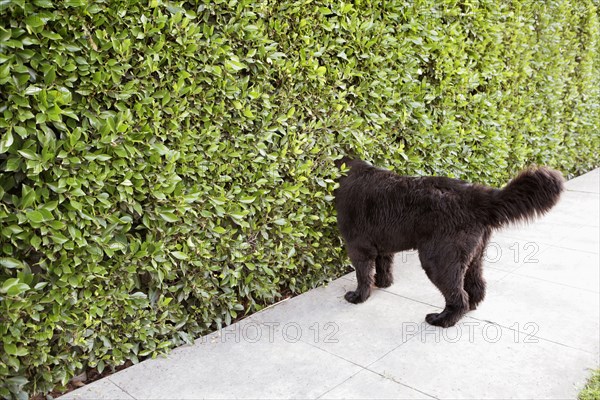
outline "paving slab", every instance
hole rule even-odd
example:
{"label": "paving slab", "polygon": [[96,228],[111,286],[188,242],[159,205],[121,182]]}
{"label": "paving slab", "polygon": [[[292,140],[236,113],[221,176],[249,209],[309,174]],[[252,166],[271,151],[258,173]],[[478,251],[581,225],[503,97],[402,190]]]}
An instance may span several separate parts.
{"label": "paving slab", "polygon": [[378,399],[433,399],[434,397],[418,391],[408,386],[395,381],[393,377],[389,376],[383,376],[375,372],[365,369],[353,376],[330,391],[321,396],[320,399],[330,400],[339,399],[368,399],[373,397],[375,392]]}
{"label": "paving slab", "polygon": [[569,180],[566,184],[567,189],[575,191],[587,192],[592,193],[600,194],[600,169],[596,169],[573,179]]}
{"label": "paving slab", "polygon": [[513,272],[525,266],[539,262],[540,256],[553,247],[552,245],[545,242],[527,239],[525,235],[518,237],[510,236],[508,231],[500,231],[493,234],[488,245],[484,258],[484,270],[493,269],[510,272]]}
{"label": "paving slab", "polygon": [[595,365],[598,360],[593,354],[570,348],[533,337],[529,337],[491,323],[467,319],[447,330],[429,327],[368,368],[409,387],[441,399],[559,399],[576,398],[578,391],[585,383],[588,373],[586,367]]}
{"label": "paving slab", "polygon": [[309,294],[291,299],[277,306],[253,316],[245,323],[278,324],[274,329],[275,335],[294,335],[298,332],[302,332],[300,339],[339,357],[360,365],[368,365],[406,341],[415,333],[427,313],[440,312],[440,308],[411,300],[380,290],[375,290],[367,302],[351,306],[342,298],[346,292],[355,289],[355,285],[352,281],[339,279],[327,287],[311,291]]}
{"label": "paving slab", "polygon": [[[267,331],[255,341],[256,335],[248,330],[246,336],[241,332],[230,331],[215,340],[212,335],[193,345],[178,348],[167,357],[143,362],[112,375],[109,379],[136,399],[191,399],[208,398],[212,399],[315,398],[336,386],[360,370],[358,366],[301,341],[285,340],[279,336],[270,341]],[[75,392],[66,398],[94,398],[97,391],[95,386],[105,381],[101,380]]]}
{"label": "paving slab", "polygon": [[599,334],[600,296],[597,292],[592,292],[515,274],[511,274],[488,287],[486,298],[475,311],[469,312],[468,316],[484,321],[492,321],[505,327],[517,329],[529,334],[598,355],[600,338]]}
{"label": "paving slab", "polygon": [[355,288],[355,274],[348,274],[327,285],[279,303],[221,330],[198,339],[194,345],[177,348],[165,358],[148,360],[65,395],[64,399],[138,399],[305,398],[310,399],[407,398],[549,399],[576,398],[592,369],[600,365],[600,288],[599,243],[600,197],[598,189],[599,169],[570,181],[560,203],[545,217],[529,225],[514,225],[493,235],[484,265],[484,275],[488,284],[487,296],[478,309],[469,313],[455,327],[444,329],[429,326],[423,320],[427,313],[439,311],[444,305],[444,299],[422,271],[416,251],[397,254],[394,264],[395,283],[387,289],[375,289],[367,302],[357,305],[346,303],[344,293]]}
{"label": "paving slab", "polygon": [[132,396],[111,381],[109,377],[100,380],[60,397],[62,399],[86,399],[109,400],[131,400],[135,398]]}
{"label": "paving slab", "polygon": [[551,246],[546,249],[540,250],[540,253],[529,258],[527,263],[523,263],[513,271],[517,275],[521,275],[592,292],[598,293],[600,278],[600,255],[597,253],[574,250]]}
{"label": "paving slab", "polygon": [[[598,200],[600,195],[596,193],[574,191],[567,189],[557,204],[549,214],[539,221],[541,223],[563,223],[581,225],[600,226],[600,210],[598,207]],[[532,227],[536,226],[533,223]]]}
{"label": "paving slab", "polygon": [[522,250],[527,243],[534,243],[538,246],[546,246],[550,245],[559,246],[569,237],[579,233],[583,225],[580,223],[567,222],[561,223],[554,223],[546,221],[545,218],[524,226],[514,225],[508,226],[495,232],[491,240],[500,241],[506,241],[517,242]]}

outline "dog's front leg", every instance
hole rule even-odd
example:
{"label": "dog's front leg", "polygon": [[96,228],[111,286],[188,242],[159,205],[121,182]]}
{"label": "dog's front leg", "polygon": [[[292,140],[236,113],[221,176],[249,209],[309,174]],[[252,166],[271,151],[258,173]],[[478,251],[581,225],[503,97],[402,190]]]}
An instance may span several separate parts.
{"label": "dog's front leg", "polygon": [[356,291],[350,291],[345,294],[345,298],[347,301],[355,304],[363,302],[370,296],[371,291],[371,287],[373,283],[373,272],[375,261],[375,257],[370,254],[366,251],[356,248],[348,247],[348,253],[350,258],[355,269],[358,284]]}

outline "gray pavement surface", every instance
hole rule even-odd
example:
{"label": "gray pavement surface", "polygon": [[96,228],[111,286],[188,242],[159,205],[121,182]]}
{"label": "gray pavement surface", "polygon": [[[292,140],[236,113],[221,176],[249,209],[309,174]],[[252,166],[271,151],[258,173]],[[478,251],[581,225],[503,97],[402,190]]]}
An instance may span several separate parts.
{"label": "gray pavement surface", "polygon": [[469,313],[454,328],[442,329],[424,324],[424,315],[444,307],[443,298],[426,277],[420,266],[416,252],[399,253],[395,260],[395,284],[386,290],[375,289],[370,299],[361,305],[348,304],[343,298],[345,292],[355,288],[355,276],[349,274],[329,284],[270,307],[222,330],[198,339],[194,345],[177,348],[165,358],[148,360],[66,394],[62,399],[229,399],[237,398],[376,399],[556,399],[575,398],[593,369],[600,365],[600,277],[599,272],[600,168],[566,183],[567,190],[558,205],[545,217],[532,224],[510,227],[495,234],[487,251],[484,275],[488,283],[487,297],[477,310]]}

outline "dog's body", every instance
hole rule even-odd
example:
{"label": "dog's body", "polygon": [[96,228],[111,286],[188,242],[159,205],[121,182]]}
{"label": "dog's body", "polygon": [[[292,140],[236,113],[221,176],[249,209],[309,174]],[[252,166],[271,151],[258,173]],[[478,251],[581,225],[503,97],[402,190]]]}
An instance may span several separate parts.
{"label": "dog's body", "polygon": [[482,276],[482,261],[487,243],[493,230],[513,221],[528,220],[545,213],[555,205],[563,189],[563,178],[559,172],[545,168],[525,170],[501,190],[444,177],[407,177],[374,167],[361,160],[344,158],[338,164],[345,163],[351,171],[340,179],[340,185],[335,194],[338,227],[346,243],[348,254],[356,271],[358,286],[356,290],[346,293],[345,299],[352,303],[361,303],[369,297],[373,281],[377,287],[389,287],[393,281],[391,266],[394,253],[417,248],[422,266],[430,280],[434,283],[445,297],[446,306],[442,313],[428,314],[425,319],[430,324],[445,327],[453,326],[469,309],[475,309],[485,296],[485,282]]}

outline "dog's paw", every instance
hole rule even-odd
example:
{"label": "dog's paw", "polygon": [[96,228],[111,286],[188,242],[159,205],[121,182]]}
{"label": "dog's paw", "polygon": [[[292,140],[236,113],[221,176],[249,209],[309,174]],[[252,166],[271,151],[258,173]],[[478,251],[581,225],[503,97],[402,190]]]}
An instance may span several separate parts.
{"label": "dog's paw", "polygon": [[375,286],[376,286],[380,288],[385,288],[389,287],[393,284],[393,280],[392,278],[388,276],[375,274],[374,279]]}
{"label": "dog's paw", "polygon": [[345,295],[344,297],[347,301],[351,303],[356,304],[364,302],[365,299],[362,299],[360,295],[359,295],[357,291],[348,291]]}
{"label": "dog's paw", "polygon": [[453,321],[448,318],[444,318],[441,313],[429,313],[431,314],[427,314],[425,319],[427,323],[434,326],[438,326],[444,328],[450,327],[455,325],[456,321]]}

